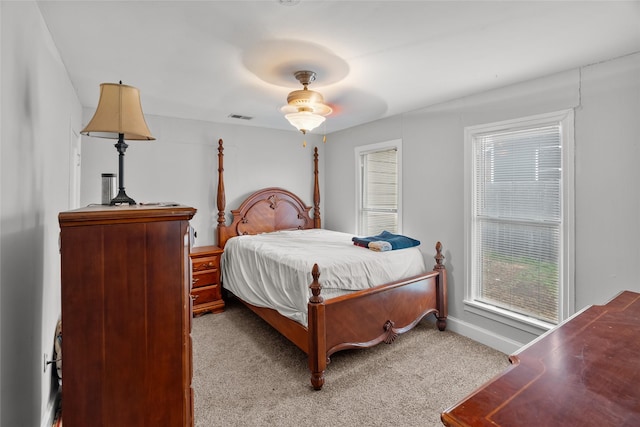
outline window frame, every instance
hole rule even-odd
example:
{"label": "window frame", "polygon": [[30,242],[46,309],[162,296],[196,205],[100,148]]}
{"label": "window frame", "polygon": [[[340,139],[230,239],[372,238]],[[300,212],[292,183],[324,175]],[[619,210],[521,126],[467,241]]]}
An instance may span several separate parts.
{"label": "window frame", "polygon": [[376,143],[359,146],[354,147],[355,161],[356,182],[355,213],[356,217],[355,224],[355,234],[362,235],[361,213],[362,207],[363,192],[362,155],[379,151],[385,151],[391,149],[395,149],[397,153],[397,209],[396,213],[397,219],[397,233],[402,233],[402,143],[402,139],[396,139]]}
{"label": "window frame", "polygon": [[465,219],[465,287],[464,300],[465,310],[537,335],[557,325],[475,300],[473,271],[475,223],[474,218],[474,197],[475,175],[474,140],[476,136],[494,132],[511,131],[554,124],[560,124],[562,167],[561,188],[562,218],[560,228],[560,280],[558,296],[558,324],[570,317],[575,311],[575,231],[575,217],[574,206],[575,202],[574,115],[573,109],[559,111],[497,122],[465,127],[464,132],[465,187],[464,191],[465,203],[464,209]]}

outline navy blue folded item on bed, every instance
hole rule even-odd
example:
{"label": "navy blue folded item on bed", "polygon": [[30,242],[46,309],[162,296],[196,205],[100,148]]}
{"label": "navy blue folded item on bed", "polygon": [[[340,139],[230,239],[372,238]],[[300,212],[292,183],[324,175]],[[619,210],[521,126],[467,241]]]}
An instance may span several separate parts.
{"label": "navy blue folded item on bed", "polygon": [[420,241],[406,236],[401,235],[393,234],[385,230],[378,235],[369,237],[353,237],[352,240],[356,245],[361,246],[368,247],[369,242],[381,241],[385,241],[390,243],[393,250],[407,248],[416,246],[420,245]]}

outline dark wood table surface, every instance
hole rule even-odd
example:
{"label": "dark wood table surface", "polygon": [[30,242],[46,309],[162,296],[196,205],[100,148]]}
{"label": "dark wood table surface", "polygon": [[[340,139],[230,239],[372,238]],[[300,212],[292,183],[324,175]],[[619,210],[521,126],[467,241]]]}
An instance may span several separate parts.
{"label": "dark wood table surface", "polygon": [[510,357],[512,365],[504,372],[440,415],[445,426],[581,426],[640,426],[640,294],[625,290],[605,305],[589,307],[527,345]]}

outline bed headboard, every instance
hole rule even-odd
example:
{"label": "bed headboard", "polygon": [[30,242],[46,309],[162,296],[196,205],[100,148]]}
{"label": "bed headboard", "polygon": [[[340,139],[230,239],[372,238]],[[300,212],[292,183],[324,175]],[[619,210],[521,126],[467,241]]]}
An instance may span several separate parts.
{"label": "bed headboard", "polygon": [[312,208],[305,205],[301,198],[289,191],[281,188],[272,187],[259,190],[248,196],[237,209],[231,210],[233,217],[232,223],[227,226],[225,216],[225,195],[223,171],[223,142],[220,138],[218,150],[218,177],[217,200],[218,213],[217,238],[217,245],[223,248],[229,238],[240,235],[255,234],[280,230],[321,228],[320,212],[319,208],[320,198],[318,180],[318,152],[316,147],[314,151],[314,215],[313,220],[309,214]]}

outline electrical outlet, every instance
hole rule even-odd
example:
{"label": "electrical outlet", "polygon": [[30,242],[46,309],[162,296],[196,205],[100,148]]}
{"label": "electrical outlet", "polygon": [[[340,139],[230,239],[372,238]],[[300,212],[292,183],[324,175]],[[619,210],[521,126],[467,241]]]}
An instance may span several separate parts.
{"label": "electrical outlet", "polygon": [[44,358],[43,368],[43,372],[45,372],[46,373],[48,365],[48,363],[47,363],[49,358],[47,353],[44,353],[43,360]]}

